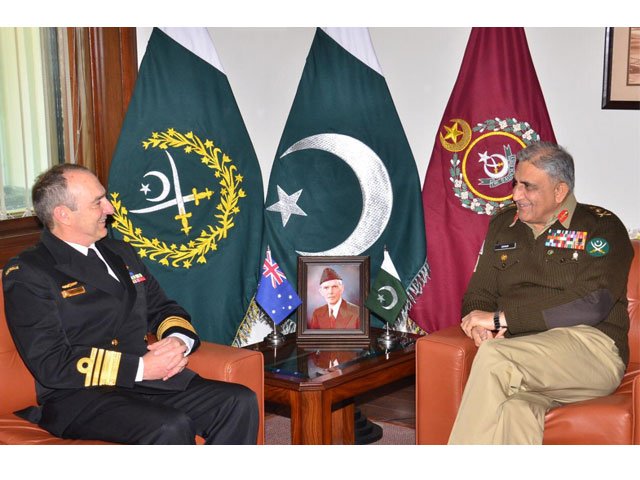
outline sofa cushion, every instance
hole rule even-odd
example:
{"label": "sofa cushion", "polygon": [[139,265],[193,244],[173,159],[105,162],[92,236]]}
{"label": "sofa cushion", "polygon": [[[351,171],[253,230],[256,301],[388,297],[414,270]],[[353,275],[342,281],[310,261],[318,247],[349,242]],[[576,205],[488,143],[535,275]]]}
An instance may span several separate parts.
{"label": "sofa cushion", "polygon": [[550,410],[545,419],[544,444],[629,444],[633,436],[634,425],[632,388],[635,379],[640,376],[640,365],[631,362],[619,387],[614,394],[607,396],[567,405]]}
{"label": "sofa cushion", "polygon": [[629,444],[632,437],[633,426],[632,397],[631,393],[621,393],[613,395],[571,404],[554,409],[547,414],[545,423],[544,444],[596,445],[609,444]]}
{"label": "sofa cushion", "polygon": [[43,445],[106,445],[106,442],[96,441],[72,440],[61,439],[50,434],[38,426],[9,413],[8,415],[0,415],[0,445],[13,445],[20,444]]}
{"label": "sofa cushion", "polygon": [[[110,445],[111,443],[95,440],[75,440],[58,438],[36,425],[20,418],[14,415],[0,415],[0,445],[23,445],[27,444],[34,445]],[[205,443],[204,439],[200,436],[196,436],[196,444],[201,445]]]}

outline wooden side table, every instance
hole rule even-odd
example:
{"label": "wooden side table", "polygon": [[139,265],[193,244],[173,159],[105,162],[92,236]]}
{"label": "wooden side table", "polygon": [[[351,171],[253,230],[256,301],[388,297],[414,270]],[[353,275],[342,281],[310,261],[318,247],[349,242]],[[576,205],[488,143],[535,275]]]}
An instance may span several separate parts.
{"label": "wooden side table", "polygon": [[415,341],[419,336],[407,334],[400,338],[400,343],[389,352],[377,345],[375,339],[382,330],[372,329],[372,341],[369,348],[345,350],[318,350],[305,346],[298,346],[295,341],[295,334],[288,335],[282,346],[274,348],[264,342],[248,347],[263,352],[265,365],[265,401],[290,406],[291,414],[291,444],[354,444],[354,397],[409,376],[415,375]]}

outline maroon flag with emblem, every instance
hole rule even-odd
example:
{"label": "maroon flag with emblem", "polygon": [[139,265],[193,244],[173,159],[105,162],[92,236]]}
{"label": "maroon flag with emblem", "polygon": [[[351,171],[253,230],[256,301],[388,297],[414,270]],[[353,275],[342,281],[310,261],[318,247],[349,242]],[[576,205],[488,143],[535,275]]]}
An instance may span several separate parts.
{"label": "maroon flag with emblem", "polygon": [[411,310],[410,317],[424,330],[431,332],[460,322],[462,298],[474,268],[492,214],[499,208],[510,203],[516,153],[527,145],[540,140],[556,142],[554,134],[531,57],[523,28],[472,28],[459,74],[437,133],[422,192],[427,242],[427,257],[431,270],[431,276],[417,302]]}

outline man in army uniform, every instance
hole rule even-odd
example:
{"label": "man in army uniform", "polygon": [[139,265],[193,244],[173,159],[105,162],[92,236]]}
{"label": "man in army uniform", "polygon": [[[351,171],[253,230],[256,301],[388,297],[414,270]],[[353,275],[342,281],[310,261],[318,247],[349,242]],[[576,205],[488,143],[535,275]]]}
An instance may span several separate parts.
{"label": "man in army uniform", "polygon": [[[65,438],[90,439],[133,444],[192,444],[197,433],[208,443],[223,444],[255,443],[257,438],[258,408],[255,393],[244,386],[204,379],[187,368],[189,354],[198,348],[200,341],[187,313],[175,302],[168,298],[129,244],[107,238],[106,222],[113,209],[99,180],[85,167],[66,164],[55,166],[38,177],[32,191],[33,203],[36,213],[45,226],[39,243],[8,262],[4,269],[3,281],[7,322],[21,357],[35,378],[39,406],[16,412],[55,435]],[[159,341],[146,345],[146,332],[154,333]]]}
{"label": "man in army uniform", "polygon": [[492,220],[474,272],[463,300],[461,329],[479,346],[449,441],[450,444],[542,444],[545,413],[554,406],[610,394],[620,383],[628,358],[628,320],[626,287],[633,251],[626,229],[617,217],[603,208],[577,203],[574,194],[574,167],[572,157],[561,147],[548,143],[535,143],[519,152],[513,191],[513,205],[497,213]]}

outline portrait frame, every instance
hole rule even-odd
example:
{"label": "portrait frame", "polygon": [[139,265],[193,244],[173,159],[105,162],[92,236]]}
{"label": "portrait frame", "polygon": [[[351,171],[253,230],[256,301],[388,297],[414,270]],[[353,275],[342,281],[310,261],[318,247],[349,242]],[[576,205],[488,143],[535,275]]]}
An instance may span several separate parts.
{"label": "portrait frame", "polygon": [[[359,348],[368,346],[370,342],[370,317],[369,310],[364,306],[365,298],[369,291],[369,269],[370,261],[368,256],[299,256],[298,261],[298,292],[302,302],[297,312],[297,343],[305,347],[332,348]],[[348,302],[353,313],[355,309],[353,305],[358,306],[359,318],[359,328],[311,328],[309,324],[316,309],[327,308],[327,303],[320,292],[320,279],[325,268],[331,268],[342,278],[344,290],[342,296],[343,302]]]}
{"label": "portrait frame", "polygon": [[640,110],[640,27],[607,27],[605,33],[604,65],[602,99],[602,109]]}

